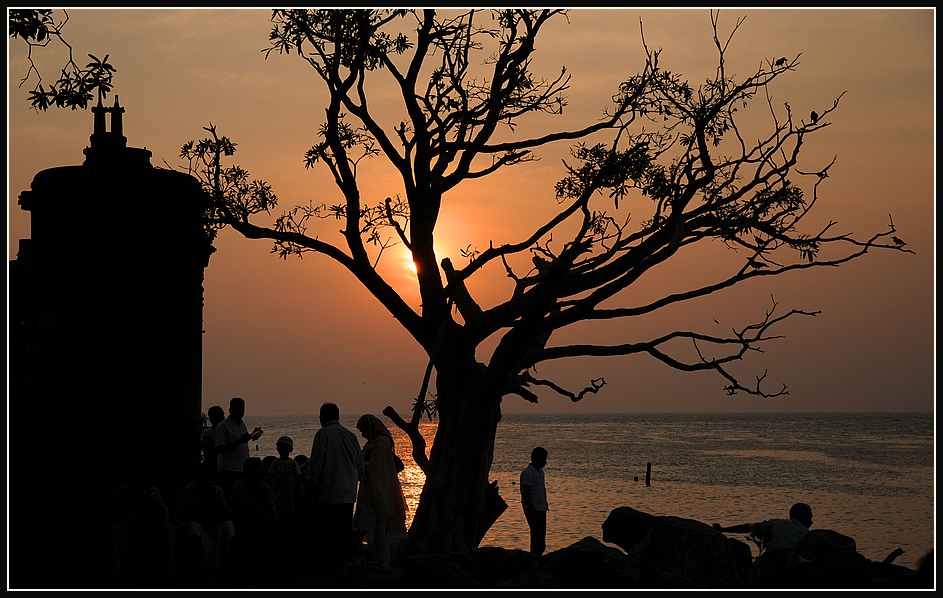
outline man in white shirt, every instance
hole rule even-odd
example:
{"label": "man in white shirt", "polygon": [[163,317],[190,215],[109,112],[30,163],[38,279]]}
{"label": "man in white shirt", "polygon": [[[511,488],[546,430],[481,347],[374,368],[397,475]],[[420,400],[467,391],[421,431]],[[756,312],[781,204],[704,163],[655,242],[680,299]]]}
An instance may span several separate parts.
{"label": "man in white shirt", "polygon": [[791,549],[807,534],[813,522],[813,514],[810,506],[804,503],[796,503],[790,508],[789,519],[772,519],[757,523],[750,523],[724,527],[716,523],[712,526],[718,531],[736,533],[748,533],[758,541],[761,555],[770,549]]}
{"label": "man in white shirt", "polygon": [[243,464],[249,457],[248,442],[261,436],[262,431],[258,427],[252,434],[248,433],[247,428],[243,420],[246,408],[244,399],[237,397],[231,399],[229,409],[229,416],[216,426],[217,478],[216,483],[228,496],[234,482],[243,476]]}
{"label": "man in white shirt", "polygon": [[525,468],[520,477],[522,504],[525,516],[530,529],[530,552],[538,556],[542,555],[546,547],[547,512],[549,509],[543,468],[546,464],[548,453],[543,447],[537,447],[532,451],[530,464]]}
{"label": "man in white shirt", "polygon": [[331,571],[336,570],[344,562],[352,547],[352,523],[354,503],[356,502],[358,482],[363,475],[364,468],[361,448],[357,436],[339,423],[339,410],[336,404],[324,403],[320,410],[321,427],[314,437],[311,455],[306,464],[309,494],[314,503],[316,532],[320,540],[320,544],[316,562]]}

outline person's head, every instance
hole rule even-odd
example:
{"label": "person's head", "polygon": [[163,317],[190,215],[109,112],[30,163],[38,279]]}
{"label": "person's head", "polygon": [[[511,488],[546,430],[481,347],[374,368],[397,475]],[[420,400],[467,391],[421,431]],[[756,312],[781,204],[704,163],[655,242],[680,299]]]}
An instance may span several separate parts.
{"label": "person's head", "polygon": [[336,404],[328,402],[321,406],[319,415],[320,421],[322,427],[331,421],[339,420],[339,409]]}
{"label": "person's head", "polygon": [[545,466],[547,461],[548,451],[541,447],[536,447],[531,454],[531,463],[535,468],[539,469]]}
{"label": "person's head", "polygon": [[231,418],[236,421],[241,421],[245,414],[245,402],[243,398],[235,397],[231,399],[229,407],[229,413]]}
{"label": "person's head", "polygon": [[810,505],[803,503],[796,503],[791,508],[789,514],[790,519],[794,519],[799,521],[808,528],[811,528],[813,521],[813,515]]}
{"label": "person's head", "polygon": [[276,442],[276,449],[279,455],[283,459],[288,459],[290,454],[293,449],[293,442],[291,438],[287,436],[281,436]]}
{"label": "person's head", "polygon": [[371,414],[364,414],[358,421],[356,427],[361,433],[363,437],[369,441],[381,435],[391,436],[388,430],[382,422],[375,416]]}
{"label": "person's head", "polygon": [[221,406],[215,405],[208,410],[208,417],[212,425],[214,428],[217,424],[225,419],[225,414]]}

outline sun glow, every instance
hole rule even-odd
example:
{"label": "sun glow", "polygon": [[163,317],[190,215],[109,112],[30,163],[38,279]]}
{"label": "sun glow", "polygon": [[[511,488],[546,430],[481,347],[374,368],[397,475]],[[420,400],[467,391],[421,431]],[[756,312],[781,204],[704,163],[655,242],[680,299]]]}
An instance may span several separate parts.
{"label": "sun glow", "polygon": [[413,259],[412,252],[408,249],[404,248],[403,253],[403,257],[404,267],[409,274],[414,275],[418,273],[416,265]]}

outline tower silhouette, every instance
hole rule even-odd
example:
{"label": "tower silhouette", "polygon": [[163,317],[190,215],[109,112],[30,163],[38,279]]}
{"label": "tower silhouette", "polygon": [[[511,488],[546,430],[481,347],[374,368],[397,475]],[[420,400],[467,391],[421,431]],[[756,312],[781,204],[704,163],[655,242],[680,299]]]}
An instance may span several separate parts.
{"label": "tower silhouette", "polygon": [[[81,511],[99,509],[98,501],[134,468],[143,468],[169,504],[175,499],[182,485],[194,476],[199,460],[199,429],[201,416],[203,273],[213,249],[202,227],[206,201],[199,182],[190,175],[151,166],[149,150],[128,147],[123,131],[123,112],[116,97],[114,107],[93,106],[94,127],[83,165],[52,168],[36,173],[29,190],[19,194],[19,205],[30,213],[31,239],[21,239],[16,259],[10,262],[10,399],[10,513],[24,514],[38,532],[56,530],[42,526],[53,516],[53,526],[60,526],[64,517],[88,518]],[[34,546],[38,554],[19,551],[26,562],[32,557],[48,562],[49,537]],[[26,484],[32,491],[26,495],[13,490]],[[111,115],[111,131],[106,130],[106,115]],[[58,503],[66,488],[69,499]]]}

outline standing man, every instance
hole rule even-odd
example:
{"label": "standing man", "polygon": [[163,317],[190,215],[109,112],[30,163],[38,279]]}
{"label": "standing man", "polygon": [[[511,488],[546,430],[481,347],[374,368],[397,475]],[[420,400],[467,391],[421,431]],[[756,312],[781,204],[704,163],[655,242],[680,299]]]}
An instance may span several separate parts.
{"label": "standing man", "polygon": [[229,409],[229,416],[216,426],[216,446],[218,470],[217,475],[217,485],[222,488],[228,499],[234,482],[243,476],[243,464],[249,457],[248,441],[260,438],[262,429],[257,427],[250,435],[243,420],[245,413],[245,402],[241,397],[231,398]]}
{"label": "standing man", "polygon": [[203,431],[200,439],[201,449],[203,456],[203,461],[211,464],[215,475],[218,464],[218,460],[216,448],[216,434],[218,424],[224,420],[225,416],[222,407],[215,405],[208,410],[208,416],[211,426]]}
{"label": "standing man", "polygon": [[531,454],[531,461],[520,476],[522,503],[524,512],[530,531],[530,552],[538,556],[542,555],[546,547],[547,512],[549,509],[543,468],[546,464],[548,453],[543,447],[536,447]]}
{"label": "standing man", "polygon": [[356,435],[339,423],[339,408],[334,403],[323,403],[319,414],[321,427],[314,437],[311,455],[306,465],[309,491],[315,511],[314,522],[317,527],[315,531],[321,541],[316,554],[316,563],[333,571],[343,564],[351,548],[353,508],[356,501],[358,482],[363,475],[364,468],[360,444]]}

